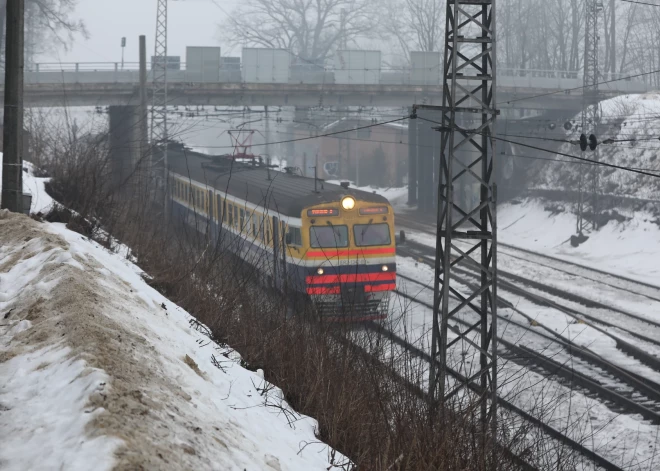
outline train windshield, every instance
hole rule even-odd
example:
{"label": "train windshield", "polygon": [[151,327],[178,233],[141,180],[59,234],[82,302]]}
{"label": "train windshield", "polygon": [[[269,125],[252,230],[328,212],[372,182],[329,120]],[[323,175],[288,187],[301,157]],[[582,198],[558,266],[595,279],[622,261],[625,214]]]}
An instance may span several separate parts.
{"label": "train windshield", "polygon": [[329,225],[327,226],[314,226],[310,228],[310,237],[311,247],[316,248],[323,248],[346,247],[348,246],[348,228],[344,225]]}
{"label": "train windshield", "polygon": [[374,246],[387,245],[391,244],[390,229],[387,224],[363,224],[354,226],[354,232],[355,242],[357,246]]}

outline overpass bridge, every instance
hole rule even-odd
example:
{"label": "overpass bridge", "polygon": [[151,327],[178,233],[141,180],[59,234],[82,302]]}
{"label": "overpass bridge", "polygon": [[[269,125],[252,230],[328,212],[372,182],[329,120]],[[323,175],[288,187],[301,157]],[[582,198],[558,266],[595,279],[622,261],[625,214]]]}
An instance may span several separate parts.
{"label": "overpass bridge", "polygon": [[[197,72],[189,72],[183,63],[179,70],[168,70],[168,101],[173,106],[292,106],[297,107],[342,106],[395,107],[409,106],[415,103],[442,104],[442,89],[439,82],[414,83],[412,69],[379,70],[374,83],[339,83],[331,68],[303,73],[290,73],[287,83],[250,83],[243,80],[243,74],[239,69],[231,74],[220,74],[218,81],[200,83]],[[123,70],[118,63],[74,63],[70,64],[37,64],[34,69],[25,72],[25,106],[51,107],[68,106],[136,106],[139,101],[139,73],[136,63],[125,64]],[[499,68],[497,86],[499,107],[532,110],[564,110],[572,112],[581,109],[582,78],[578,72],[549,71]],[[618,74],[603,78],[611,81],[601,87],[602,97],[609,97],[621,94],[647,92],[649,87],[643,82],[626,79]],[[151,95],[151,82],[148,91]]]}
{"label": "overpass bridge", "polygon": [[[213,80],[201,80],[199,70],[190,70],[178,63],[176,70],[168,70],[168,103],[172,106],[268,106],[297,107],[301,112],[310,107],[340,107],[357,106],[390,108],[409,107],[413,104],[442,104],[442,92],[439,71],[419,82],[418,69],[361,69],[347,79],[346,71],[321,68],[303,70],[293,67],[282,75],[264,73],[255,80],[245,80],[255,76],[242,68],[228,70],[214,69]],[[25,105],[34,107],[95,106],[109,107],[109,137],[112,159],[119,168],[129,168],[140,159],[138,144],[147,137],[139,135],[139,72],[137,64],[124,64],[123,70],[118,63],[78,63],[74,64],[41,64],[25,73]],[[558,120],[574,117],[582,108],[582,76],[576,72],[549,71],[499,68],[497,79],[497,106],[515,123],[521,109]],[[430,122],[411,120],[408,127],[408,167],[410,203],[419,203],[420,209],[431,210],[434,200],[434,173],[439,166],[438,135]],[[601,98],[648,91],[647,84],[620,76],[607,76],[602,79],[609,82],[601,87]],[[148,96],[152,91],[152,84],[148,83]],[[440,119],[431,113],[428,118]],[[366,77],[361,84],[359,77]]]}

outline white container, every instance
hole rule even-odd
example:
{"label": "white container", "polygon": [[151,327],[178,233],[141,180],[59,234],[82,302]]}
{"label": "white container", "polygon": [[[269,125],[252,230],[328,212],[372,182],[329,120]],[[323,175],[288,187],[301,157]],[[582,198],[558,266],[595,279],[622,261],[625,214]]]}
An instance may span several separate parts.
{"label": "white container", "polygon": [[246,83],[289,83],[290,71],[291,55],[286,49],[249,48],[243,48],[242,53],[243,78]]}
{"label": "white container", "polygon": [[427,52],[413,51],[411,54],[411,62],[412,66],[411,75],[411,84],[416,85],[439,85],[441,72],[441,57],[439,52]]}
{"label": "white container", "polygon": [[347,50],[338,50],[335,56],[335,82],[339,84],[366,85],[380,84],[381,60],[381,51]]}
{"label": "white container", "polygon": [[219,82],[221,49],[218,47],[186,47],[186,76],[188,81],[195,82],[215,83]]}

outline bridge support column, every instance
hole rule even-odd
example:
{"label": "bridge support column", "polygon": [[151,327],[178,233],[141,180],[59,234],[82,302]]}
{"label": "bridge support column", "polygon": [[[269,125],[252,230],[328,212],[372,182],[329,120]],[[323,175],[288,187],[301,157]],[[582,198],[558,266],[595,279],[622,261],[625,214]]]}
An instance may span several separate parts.
{"label": "bridge support column", "polygon": [[421,119],[418,118],[417,129],[417,158],[418,192],[418,210],[424,212],[432,212],[435,207],[435,199],[437,180],[435,176],[434,164],[437,159],[435,154],[440,150],[439,133],[432,128],[439,126],[432,121],[439,122],[440,120],[436,113],[426,110],[419,110],[418,115]]}
{"label": "bridge support column", "polygon": [[112,177],[112,185],[115,190],[125,195],[130,195],[138,179],[137,171],[141,155],[140,115],[138,106],[110,106],[109,111],[109,154]]}
{"label": "bridge support column", "polygon": [[417,204],[417,187],[418,181],[417,160],[418,142],[417,129],[418,119],[409,119],[408,122],[408,200],[407,205],[412,206]]}

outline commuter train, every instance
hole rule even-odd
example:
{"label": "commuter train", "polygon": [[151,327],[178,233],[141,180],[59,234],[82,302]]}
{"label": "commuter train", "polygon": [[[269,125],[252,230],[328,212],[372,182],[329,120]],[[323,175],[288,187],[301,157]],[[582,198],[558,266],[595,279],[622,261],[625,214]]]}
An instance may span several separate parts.
{"label": "commuter train", "polygon": [[336,185],[312,178],[306,178],[289,169],[284,173],[255,162],[241,163],[229,157],[213,157],[192,152],[178,153],[169,152],[169,186],[174,220],[194,228],[210,240],[220,244],[255,269],[267,284],[285,292],[313,302],[317,312],[325,319],[336,321],[358,321],[382,319],[386,317],[390,292],[396,289],[396,256],[393,210],[387,199],[379,195],[350,188],[348,184]]}

